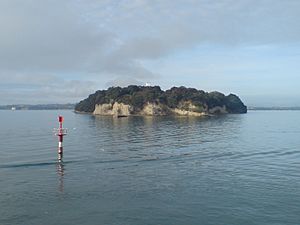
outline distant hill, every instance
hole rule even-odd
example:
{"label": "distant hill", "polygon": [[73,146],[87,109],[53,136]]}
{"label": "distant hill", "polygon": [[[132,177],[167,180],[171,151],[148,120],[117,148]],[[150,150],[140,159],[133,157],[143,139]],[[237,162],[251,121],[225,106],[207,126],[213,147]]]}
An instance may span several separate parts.
{"label": "distant hill", "polygon": [[103,115],[127,116],[130,115],[188,115],[199,116],[213,114],[240,113],[247,113],[247,108],[239,98],[239,97],[233,94],[226,96],[219,92],[205,92],[194,88],[178,87],[174,87],[168,90],[164,91],[158,86],[140,86],[132,85],[124,88],[118,87],[112,87],[106,90],[100,90],[91,95],[87,98],[79,102],[75,107],[75,111]]}
{"label": "distant hill", "polygon": [[68,103],[70,104],[39,104],[35,105],[25,104],[7,105],[4,105],[0,106],[0,110],[37,110],[51,110],[68,109],[74,109],[75,105],[76,104],[72,104]]}

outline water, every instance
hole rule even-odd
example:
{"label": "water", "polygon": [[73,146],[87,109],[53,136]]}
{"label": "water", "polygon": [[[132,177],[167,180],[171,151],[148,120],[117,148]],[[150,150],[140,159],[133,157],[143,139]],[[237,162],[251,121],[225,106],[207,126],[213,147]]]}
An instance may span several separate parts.
{"label": "water", "polygon": [[[24,224],[39,225],[65,224],[138,225],[194,224],[229,225],[280,225],[300,225],[300,111],[251,111],[245,115],[231,115],[207,118],[140,117],[124,118],[98,117],[76,114],[70,111],[0,111],[0,225]],[[70,130],[64,141],[64,163],[57,163],[57,137],[53,136],[51,129],[58,126],[56,121],[58,113],[65,115],[65,126]]]}

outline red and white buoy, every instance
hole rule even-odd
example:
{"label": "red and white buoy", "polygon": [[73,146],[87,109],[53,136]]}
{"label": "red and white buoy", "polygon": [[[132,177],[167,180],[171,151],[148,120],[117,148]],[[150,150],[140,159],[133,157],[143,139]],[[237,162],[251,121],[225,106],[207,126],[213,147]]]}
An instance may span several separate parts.
{"label": "red and white buoy", "polygon": [[55,129],[55,135],[58,136],[58,160],[61,161],[62,161],[63,155],[63,135],[64,137],[67,133],[67,129],[63,128],[63,120],[64,120],[63,116],[59,116],[58,118],[59,124],[59,128]]}

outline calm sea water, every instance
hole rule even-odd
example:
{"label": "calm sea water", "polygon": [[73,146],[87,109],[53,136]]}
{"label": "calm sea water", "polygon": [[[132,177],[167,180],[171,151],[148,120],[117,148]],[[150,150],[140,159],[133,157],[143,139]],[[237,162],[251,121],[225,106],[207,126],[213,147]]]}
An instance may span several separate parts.
{"label": "calm sea water", "polygon": [[[198,224],[217,225],[300,225],[300,111],[251,111],[245,115],[231,115],[207,118],[157,117],[140,117],[124,118],[98,117],[76,114],[70,111],[0,111],[0,225],[24,224],[37,225],[69,224],[102,225],[194,225]],[[58,126],[57,117],[61,113],[65,118],[65,126],[70,130],[64,141],[64,163],[57,163],[57,137],[53,136],[52,129]]]}

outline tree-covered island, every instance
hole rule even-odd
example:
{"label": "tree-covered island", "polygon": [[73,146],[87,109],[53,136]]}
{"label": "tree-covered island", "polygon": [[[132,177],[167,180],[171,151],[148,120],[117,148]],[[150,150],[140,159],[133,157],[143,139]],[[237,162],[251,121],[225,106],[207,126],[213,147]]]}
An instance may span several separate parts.
{"label": "tree-covered island", "polygon": [[119,87],[112,87],[105,90],[100,90],[91,95],[87,98],[79,102],[75,107],[75,111],[78,112],[92,113],[96,115],[111,115],[118,116],[141,115],[174,115],[197,116],[201,116],[213,114],[242,113],[247,113],[247,108],[237,95],[231,94],[227,96],[219,92],[205,92],[194,88],[178,87],[172,87],[171,89],[164,91],[158,86],[141,86],[131,85],[123,88]]}

